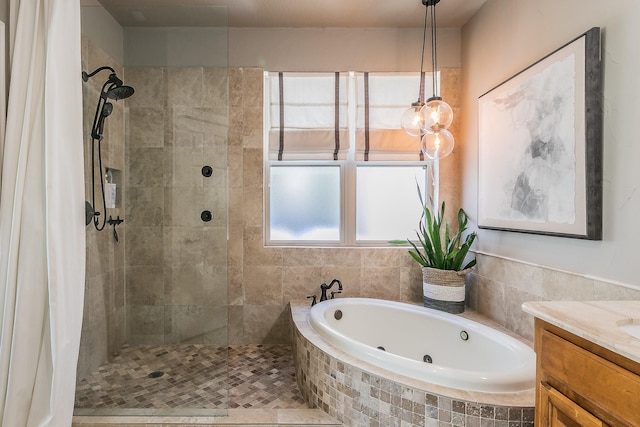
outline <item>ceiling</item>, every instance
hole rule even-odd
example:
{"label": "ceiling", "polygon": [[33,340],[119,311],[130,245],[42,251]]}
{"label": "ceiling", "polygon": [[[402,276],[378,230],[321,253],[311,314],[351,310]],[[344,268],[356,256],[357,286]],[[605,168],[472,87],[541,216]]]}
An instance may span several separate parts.
{"label": "ceiling", "polygon": [[[124,27],[135,26],[224,26],[228,23],[228,27],[339,27],[423,27],[425,8],[420,0],[82,0],[82,6],[101,5]],[[462,27],[487,0],[441,0],[436,7],[437,27]]]}

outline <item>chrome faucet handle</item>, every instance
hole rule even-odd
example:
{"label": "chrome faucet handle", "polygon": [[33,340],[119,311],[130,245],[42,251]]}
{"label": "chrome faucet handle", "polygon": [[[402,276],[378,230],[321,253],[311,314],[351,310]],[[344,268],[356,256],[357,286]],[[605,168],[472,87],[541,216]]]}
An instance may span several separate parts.
{"label": "chrome faucet handle", "polygon": [[317,302],[317,296],[315,295],[311,295],[306,297],[308,299],[312,298],[311,306],[314,306]]}
{"label": "chrome faucet handle", "polygon": [[338,294],[343,292],[341,291],[332,291],[331,294],[331,299],[334,299],[335,298],[335,294]]}

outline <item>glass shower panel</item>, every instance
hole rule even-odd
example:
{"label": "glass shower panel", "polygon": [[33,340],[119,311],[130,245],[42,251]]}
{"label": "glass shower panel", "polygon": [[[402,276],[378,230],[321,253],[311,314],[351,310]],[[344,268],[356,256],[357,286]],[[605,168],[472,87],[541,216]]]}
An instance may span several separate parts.
{"label": "glass shower panel", "polygon": [[[161,27],[124,27],[124,67],[127,79],[137,90],[129,105],[126,123],[127,146],[126,161],[128,238],[126,251],[127,309],[127,341],[130,346],[154,345],[153,350],[162,356],[167,355],[181,367],[167,368],[176,381],[197,372],[190,380],[189,390],[178,387],[173,391],[186,394],[175,407],[168,406],[172,414],[225,415],[228,407],[228,346],[227,249],[228,223],[228,168],[227,155],[229,112],[226,7],[195,7],[188,14],[192,19]],[[139,10],[144,16],[161,15],[167,19],[184,16],[179,7],[152,7]],[[190,398],[188,394],[199,389],[207,399]],[[212,20],[205,26],[201,19],[208,15]]]}

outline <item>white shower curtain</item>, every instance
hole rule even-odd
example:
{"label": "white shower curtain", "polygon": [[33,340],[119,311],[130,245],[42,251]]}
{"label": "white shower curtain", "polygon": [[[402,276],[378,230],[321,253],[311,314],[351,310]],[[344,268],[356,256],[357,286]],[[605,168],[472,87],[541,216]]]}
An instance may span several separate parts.
{"label": "white shower curtain", "polygon": [[72,419],[76,369],[83,309],[85,250],[80,33],[80,5],[78,0],[10,0],[10,80],[0,196],[0,424],[4,427],[39,426],[70,427]]}

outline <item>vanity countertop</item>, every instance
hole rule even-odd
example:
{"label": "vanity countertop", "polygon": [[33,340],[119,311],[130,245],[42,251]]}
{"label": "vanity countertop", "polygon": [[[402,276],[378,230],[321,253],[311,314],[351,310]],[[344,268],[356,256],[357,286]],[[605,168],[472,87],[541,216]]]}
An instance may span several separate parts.
{"label": "vanity countertop", "polygon": [[538,318],[627,358],[640,364],[640,338],[635,338],[618,326],[635,324],[640,326],[640,301],[536,301],[524,303],[522,307],[524,311]]}

